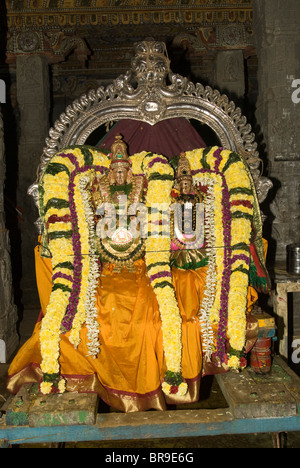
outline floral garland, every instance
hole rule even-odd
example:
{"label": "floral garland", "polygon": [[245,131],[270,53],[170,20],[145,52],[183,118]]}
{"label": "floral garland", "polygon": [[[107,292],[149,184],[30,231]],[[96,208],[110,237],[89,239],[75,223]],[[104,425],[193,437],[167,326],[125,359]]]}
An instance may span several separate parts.
{"label": "floral garland", "polygon": [[90,195],[86,189],[87,184],[90,182],[92,173],[94,177],[94,171],[90,171],[87,176],[81,179],[80,184],[80,189],[85,206],[85,215],[89,231],[89,248],[90,246],[89,255],[90,265],[89,272],[88,287],[85,306],[86,310],[86,322],[88,333],[88,343],[89,355],[96,357],[98,354],[100,349],[99,336],[99,325],[97,320],[98,314],[98,310],[95,303],[95,297],[98,284],[98,280],[101,274],[99,266],[99,261],[95,239],[95,232],[96,230],[94,213],[91,207],[91,202]]}
{"label": "floral garland", "polygon": [[[55,155],[45,169],[39,188],[40,213],[45,226],[42,243],[42,250],[45,256],[52,255],[53,275],[53,286],[49,304],[42,325],[40,337],[42,360],[41,368],[44,375],[40,388],[42,393],[61,392],[65,391],[65,383],[59,373],[59,353],[60,333],[69,333],[69,340],[77,347],[79,343],[82,324],[86,322],[88,330],[88,346],[90,355],[97,356],[100,347],[95,296],[99,272],[94,239],[95,228],[92,207],[86,187],[94,172],[104,174],[111,164],[108,156],[92,148],[86,147],[71,147]],[[207,186],[206,235],[209,254],[208,276],[204,298],[199,314],[199,321],[203,332],[204,350],[209,357],[213,349],[213,326],[218,325],[216,349],[219,362],[238,369],[245,342],[247,288],[249,280],[249,248],[253,210],[253,193],[248,173],[240,155],[215,147],[186,152],[195,182]],[[171,202],[171,192],[174,182],[174,173],[166,158],[156,154],[143,152],[131,157],[132,169],[135,175],[145,174],[148,182],[146,204],[150,216],[145,258],[149,279],[157,298],[162,322],[163,342],[167,368],[162,387],[165,394],[176,393],[183,395],[187,392],[187,385],[181,374],[182,345],[181,334],[181,317],[174,291],[170,266],[170,233],[163,230],[169,222],[169,209]],[[228,336],[232,352],[227,355],[226,344]]]}
{"label": "floral garland", "polygon": [[[54,391],[63,392],[66,384],[59,374],[59,353],[60,333],[69,332],[69,340],[77,347],[80,342],[80,329],[85,321],[87,325],[89,354],[95,356],[99,353],[99,328],[95,303],[95,294],[99,272],[94,241],[95,226],[91,203],[86,187],[94,171],[103,173],[109,166],[109,157],[86,146],[67,149],[53,157],[45,170],[40,186],[40,213],[44,222],[43,246],[44,254],[49,255],[47,248],[51,252],[53,268],[53,288],[46,314],[43,320],[40,338],[41,344],[43,380],[40,387],[42,393],[46,394]],[[165,356],[168,369],[162,387],[165,393],[173,393],[186,394],[187,386],[181,375],[181,318],[174,292],[170,267],[170,232],[163,233],[164,216],[168,216],[168,210],[171,200],[170,195],[174,180],[174,174],[166,158],[144,152],[131,157],[134,175],[145,173],[148,179],[147,204],[150,216],[150,229],[146,249],[146,262],[149,278],[158,300],[162,323]]]}
{"label": "floral garland", "polygon": [[[220,363],[236,369],[244,366],[243,353],[246,337],[246,316],[247,294],[249,279],[250,252],[249,247],[251,238],[254,200],[253,191],[249,174],[241,157],[236,153],[216,147],[186,151],[186,156],[190,163],[195,183],[208,186],[210,194],[213,186],[214,195],[207,202],[210,219],[214,211],[214,229],[215,233],[212,237],[211,242],[215,236],[214,245],[210,246],[210,268],[208,274],[208,284],[212,288],[215,283],[215,272],[213,271],[214,259],[216,268],[216,287],[213,304],[209,292],[210,302],[205,299],[200,315],[201,323],[206,323],[209,339],[209,346],[206,350],[209,356],[212,351],[212,335],[210,326],[218,325],[216,349],[216,355]],[[229,341],[230,349],[227,353],[226,344],[227,337]]]}
{"label": "floral garland", "polygon": [[60,334],[70,332],[69,339],[77,347],[80,341],[80,329],[85,320],[91,324],[89,336],[90,340],[90,353],[96,353],[99,347],[95,335],[95,307],[92,303],[94,299],[93,294],[96,286],[97,274],[95,263],[95,257],[89,255],[91,243],[91,214],[87,209],[82,189],[87,174],[92,169],[102,173],[108,170],[110,162],[106,155],[92,148],[86,147],[71,147],[53,156],[45,169],[39,187],[39,198],[40,214],[44,224],[42,244],[42,255],[52,257],[53,274],[52,279],[53,286],[47,311],[42,321],[40,337],[40,343],[42,359],[41,368],[43,372],[43,380],[40,385],[40,391],[44,394],[65,391],[65,381],[61,378],[59,362]]}
{"label": "floral garland", "polygon": [[215,203],[214,182],[215,181],[208,176],[198,179],[194,176],[194,181],[197,185],[199,183],[207,188],[205,200],[205,230],[206,248],[208,259],[208,263],[206,283],[202,301],[198,315],[201,330],[202,342],[202,348],[203,354],[206,359],[211,360],[211,356],[214,348],[214,334],[209,315],[213,305],[216,292],[217,277],[216,274],[216,260],[215,243],[216,239],[215,224]]}
{"label": "floral garland", "polygon": [[150,218],[149,223],[150,231],[146,240],[146,249],[145,260],[149,279],[157,298],[162,323],[163,343],[167,369],[162,385],[162,389],[165,394],[176,394],[185,395],[188,387],[181,374],[182,346],[182,320],[175,295],[170,264],[171,241],[170,232],[164,230],[169,223],[171,199],[171,193],[174,182],[174,173],[166,158],[155,154],[149,153],[144,156],[141,167],[148,180],[148,187],[146,199],[146,205],[150,210]]}

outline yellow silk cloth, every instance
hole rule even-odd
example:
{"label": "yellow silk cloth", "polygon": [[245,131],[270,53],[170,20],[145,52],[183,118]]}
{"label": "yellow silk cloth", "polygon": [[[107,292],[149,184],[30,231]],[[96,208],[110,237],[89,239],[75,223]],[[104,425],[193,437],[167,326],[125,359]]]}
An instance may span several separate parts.
{"label": "yellow silk cloth", "polygon": [[[202,369],[201,339],[198,322],[196,318],[204,289],[206,274],[206,268],[194,272],[177,270],[173,271],[175,287],[183,322],[182,331],[183,354],[182,359],[183,377],[188,380],[189,392],[184,398],[177,395],[165,398],[161,391],[161,383],[166,370],[162,340],[161,321],[155,294],[149,282],[144,261],[140,260],[135,262],[136,272],[125,270],[121,273],[114,273],[112,265],[108,265],[102,272],[97,297],[97,305],[99,313],[101,352],[96,359],[87,355],[87,330],[84,325],[81,331],[81,342],[77,350],[68,340],[68,334],[61,336],[60,358],[61,374],[67,378],[67,390],[82,391],[96,391],[104,401],[122,411],[146,410],[150,408],[165,409],[165,402],[181,403],[198,400],[200,376]],[[40,381],[42,376],[40,368],[41,359],[39,337],[41,322],[38,322],[31,337],[20,350],[9,368],[8,389],[14,393],[26,382]],[[36,273],[42,311],[45,315],[51,291],[52,279],[51,260],[40,257],[39,246],[35,249],[36,261]]]}
{"label": "yellow silk cloth", "polygon": [[[88,356],[87,341],[87,330],[84,325],[81,331],[81,343],[76,350],[68,339],[68,334],[61,335],[60,354],[61,374],[66,378],[68,391],[95,392],[108,404],[121,411],[144,411],[150,409],[165,410],[166,403],[177,404],[198,401],[201,374],[220,372],[213,363],[207,363],[203,369],[201,342],[201,333],[197,316],[204,291],[207,271],[206,267],[194,271],[172,270],[174,284],[179,307],[182,317],[182,373],[188,384],[189,390],[186,396],[173,395],[165,396],[161,390],[161,383],[166,370],[164,357],[160,315],[155,294],[149,282],[144,261],[140,260],[135,262],[136,272],[125,270],[120,274],[114,272],[112,264],[103,269],[99,285],[97,297],[98,319],[100,326],[101,351],[97,358]],[[9,369],[7,389],[15,394],[23,384],[31,382],[40,382],[42,378],[39,336],[41,325],[40,320],[36,325],[32,336],[18,352]],[[35,250],[37,282],[43,316],[46,312],[52,286],[52,260],[40,257],[40,245]],[[248,332],[248,339],[254,343],[256,336],[256,325],[251,323]],[[248,302],[253,303],[257,297],[254,290],[249,289]]]}

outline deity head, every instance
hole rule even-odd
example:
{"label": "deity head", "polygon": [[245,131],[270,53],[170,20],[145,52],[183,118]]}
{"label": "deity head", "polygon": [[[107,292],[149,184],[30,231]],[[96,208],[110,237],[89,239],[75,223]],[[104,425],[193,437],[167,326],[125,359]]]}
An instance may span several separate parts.
{"label": "deity head", "polygon": [[125,142],[122,139],[122,135],[117,135],[113,144],[111,148],[111,161],[109,173],[109,181],[111,185],[117,185],[119,186],[129,184],[132,180],[133,174],[132,176],[131,165],[129,159]]}
{"label": "deity head", "polygon": [[181,153],[180,158],[178,164],[177,174],[176,176],[177,182],[177,186],[181,194],[186,195],[190,194],[193,190],[193,179],[192,177],[190,165],[188,160],[186,157],[185,153]]}

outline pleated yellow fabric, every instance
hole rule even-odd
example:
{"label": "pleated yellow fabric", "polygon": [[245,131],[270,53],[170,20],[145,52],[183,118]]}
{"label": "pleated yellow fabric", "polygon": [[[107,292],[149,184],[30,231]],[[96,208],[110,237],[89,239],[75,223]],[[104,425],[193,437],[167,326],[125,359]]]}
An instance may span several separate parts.
{"label": "pleated yellow fabric", "polygon": [[[68,339],[68,334],[61,335],[60,352],[60,361],[61,373],[67,380],[67,391],[96,392],[108,404],[122,411],[144,411],[150,409],[164,410],[167,403],[176,404],[197,401],[199,397],[201,374],[221,372],[209,361],[203,368],[201,337],[201,331],[197,315],[204,294],[207,271],[206,266],[194,271],[172,268],[173,281],[182,318],[182,376],[187,380],[189,389],[187,395],[163,395],[161,388],[161,382],[166,372],[160,316],[156,297],[148,278],[144,261],[140,260],[135,262],[136,272],[125,270],[120,273],[115,273],[113,264],[108,264],[102,272],[97,294],[98,321],[100,326],[101,351],[97,358],[88,356],[87,339],[87,330],[84,325],[81,330],[81,342],[76,350]],[[42,321],[38,321],[31,337],[18,352],[9,368],[7,386],[12,393],[16,393],[23,384],[42,381],[40,344],[39,337]],[[41,317],[46,313],[52,286],[52,270],[51,259],[40,257],[40,246],[36,246],[35,253],[37,282],[42,310]],[[248,347],[254,344],[256,337],[256,324],[249,319],[247,335]],[[257,298],[257,292],[252,288],[248,290],[248,312]]]}
{"label": "pleated yellow fabric", "polygon": [[[61,374],[66,377],[68,390],[85,391],[96,391],[109,404],[121,410],[130,411],[153,408],[164,409],[166,401],[170,403],[197,401],[202,366],[201,335],[197,315],[204,290],[207,268],[191,271],[172,269],[173,279],[182,319],[182,341],[183,345],[182,366],[183,377],[189,381],[189,393],[183,397],[171,395],[166,398],[162,394],[160,386],[166,370],[164,358],[161,323],[157,300],[147,275],[144,260],[135,261],[136,272],[125,270],[121,273],[115,273],[113,265],[109,264],[102,272],[97,295],[98,319],[100,327],[101,352],[96,359],[88,355],[87,340],[87,330],[84,325],[81,331],[81,342],[76,350],[68,339],[68,334],[61,336],[60,357]],[[23,383],[30,381],[40,381],[42,374],[39,368],[41,361],[39,338],[41,322],[36,325],[32,336],[20,350],[9,368],[8,389],[15,393]],[[52,275],[51,260],[40,257],[39,246],[35,250],[37,280],[42,310],[45,315],[51,291],[51,279]]]}

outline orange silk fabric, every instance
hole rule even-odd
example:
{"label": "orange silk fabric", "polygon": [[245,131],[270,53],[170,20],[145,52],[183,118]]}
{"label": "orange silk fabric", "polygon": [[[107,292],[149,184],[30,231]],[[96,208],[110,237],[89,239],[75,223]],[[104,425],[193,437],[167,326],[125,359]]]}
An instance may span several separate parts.
{"label": "orange silk fabric", "polygon": [[[68,339],[68,334],[61,336],[61,350],[60,357],[61,373],[66,376],[69,386],[74,390],[81,386],[90,385],[109,403],[116,398],[161,400],[161,382],[166,370],[164,358],[161,322],[157,301],[147,275],[144,260],[135,261],[136,272],[125,270],[121,274],[113,272],[113,266],[109,265],[103,270],[99,284],[97,298],[97,305],[99,313],[101,352],[96,359],[88,355],[87,340],[87,330],[84,325],[81,331],[81,343],[76,350]],[[204,289],[206,277],[206,268],[196,271],[173,270],[174,283],[182,318],[182,341],[183,345],[182,368],[184,378],[191,380],[191,394],[180,400],[189,401],[197,399],[198,383],[202,368],[201,336],[197,316]],[[35,381],[42,376],[39,367],[41,360],[39,341],[41,322],[38,322],[31,337],[20,350],[10,366],[9,373],[8,388],[14,393],[24,381],[32,380],[32,373],[36,373]],[[51,292],[52,267],[50,259],[40,257],[39,246],[35,249],[36,261],[36,273],[42,311],[45,315]],[[160,407],[164,405],[159,401],[153,405]]]}
{"label": "orange silk fabric", "polygon": [[[199,397],[200,377],[204,371],[202,360],[201,332],[197,316],[204,291],[207,271],[206,267],[194,271],[172,270],[174,285],[182,319],[182,373],[189,386],[188,394],[183,397],[176,395],[164,396],[161,390],[161,382],[166,370],[164,358],[161,322],[157,301],[147,275],[144,260],[135,261],[136,272],[125,270],[120,274],[114,272],[112,264],[103,269],[99,284],[97,298],[98,318],[100,329],[101,352],[96,359],[88,355],[87,340],[87,328],[83,326],[81,332],[81,343],[76,350],[68,339],[68,334],[61,335],[60,354],[61,374],[67,379],[67,391],[96,391],[104,401],[122,411],[131,411],[146,410],[151,408],[164,410],[166,403],[180,403],[197,401]],[[42,379],[39,336],[41,325],[41,320],[36,325],[32,336],[18,352],[9,369],[8,388],[12,393],[16,393],[23,383],[38,382]],[[43,316],[46,312],[52,288],[52,271],[51,260],[40,257],[40,245],[35,250],[37,283]],[[257,298],[257,292],[249,287],[248,300],[248,311]],[[255,338],[255,325],[251,324],[251,338]],[[213,364],[212,374],[217,371]]]}

